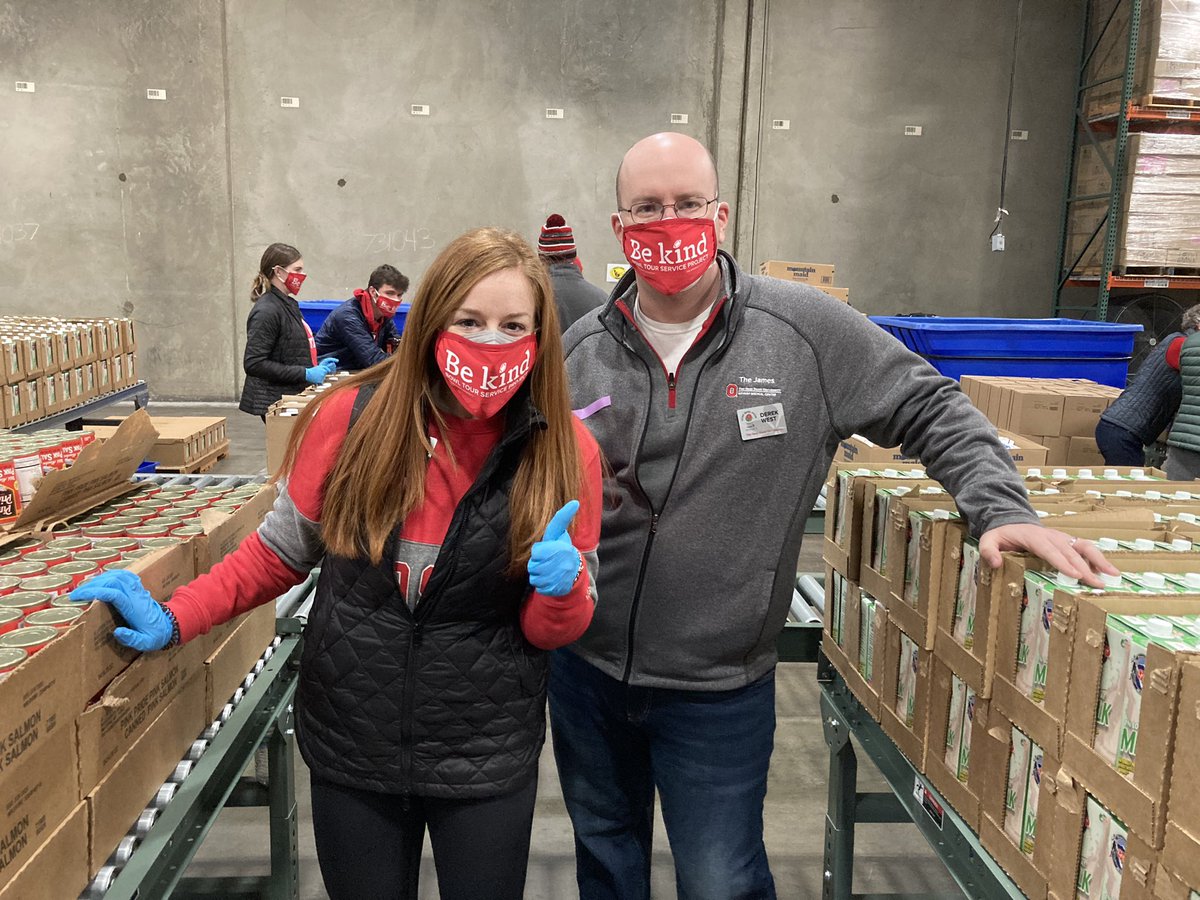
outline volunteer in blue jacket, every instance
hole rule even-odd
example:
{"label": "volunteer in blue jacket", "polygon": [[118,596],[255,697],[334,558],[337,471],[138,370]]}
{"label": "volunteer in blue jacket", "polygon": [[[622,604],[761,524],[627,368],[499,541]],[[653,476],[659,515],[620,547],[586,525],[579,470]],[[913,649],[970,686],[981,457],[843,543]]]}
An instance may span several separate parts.
{"label": "volunteer in blue jacket", "polygon": [[387,359],[397,346],[398,336],[393,319],[409,286],[409,279],[393,266],[385,264],[376,268],[371,274],[367,288],[354,291],[354,296],[333,310],[322,325],[316,336],[318,354],[336,357],[341,367],[351,371],[365,369]]}
{"label": "volunteer in blue jacket", "polygon": [[787,616],[805,522],[824,481],[839,439],[858,432],[885,447],[901,445],[950,490],[987,563],[996,567],[1004,550],[1029,550],[1067,574],[1099,586],[1095,571],[1116,572],[1093,545],[1041,526],[995,429],[955,385],[859,313],[808,286],[743,273],[733,258],[717,249],[725,234],[730,210],[719,198],[716,167],[703,145],[682,134],[657,134],[634,145],[621,164],[612,227],[631,266],[603,310],[578,321],[564,337],[574,407],[595,435],[608,465],[599,552],[598,601],[591,626],[577,642],[553,655],[550,691],[552,734],[562,787],[575,832],[578,881],[582,900],[648,898],[656,790],[673,855],[679,896],[691,900],[775,897],[763,839],[763,809],[775,724],[775,643]]}

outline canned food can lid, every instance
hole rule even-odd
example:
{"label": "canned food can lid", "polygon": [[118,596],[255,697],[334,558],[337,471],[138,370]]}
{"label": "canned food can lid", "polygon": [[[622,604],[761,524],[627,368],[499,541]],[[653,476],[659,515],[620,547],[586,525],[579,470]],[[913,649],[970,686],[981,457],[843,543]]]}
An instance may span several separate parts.
{"label": "canned food can lid", "polygon": [[14,647],[5,647],[0,649],[0,671],[6,671],[17,667],[26,659],[28,655],[26,651],[22,649]]}
{"label": "canned food can lid", "polygon": [[0,647],[12,647],[25,648],[42,646],[55,638],[58,634],[58,630],[49,626],[30,626],[0,635]]}
{"label": "canned food can lid", "polygon": [[47,592],[36,590],[21,590],[0,598],[0,609],[7,609],[20,610],[44,606],[50,601],[50,596]]}
{"label": "canned food can lid", "polygon": [[54,607],[33,613],[26,617],[27,626],[59,626],[76,620],[83,615],[83,607],[77,605],[78,608],[62,607]]}

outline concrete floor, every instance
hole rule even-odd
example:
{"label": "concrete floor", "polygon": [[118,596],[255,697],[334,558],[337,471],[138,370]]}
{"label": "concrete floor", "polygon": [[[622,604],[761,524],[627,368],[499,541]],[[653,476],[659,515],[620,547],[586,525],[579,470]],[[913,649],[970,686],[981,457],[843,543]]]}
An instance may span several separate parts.
{"label": "concrete floor", "polygon": [[[780,898],[820,897],[828,757],[819,720],[815,665],[780,664],[777,677],[777,733],[765,811],[765,839]],[[953,895],[956,887],[914,826],[872,826],[859,827],[856,837],[855,891],[872,893],[913,892]],[[573,849],[570,824],[560,793],[548,741],[542,760],[526,895],[529,900],[561,900],[575,896]],[[269,849],[266,810],[235,809],[222,813],[191,866],[188,874],[247,875],[268,871]],[[229,456],[218,464],[215,472],[254,474],[265,468],[264,426],[257,418],[239,412],[234,404],[163,404],[152,404],[150,412],[165,415],[227,415],[231,446]],[[324,899],[312,835],[307,771],[297,753],[297,799],[299,811],[300,897],[304,900]],[[665,900],[676,898],[672,860],[660,817],[656,829],[651,896]],[[427,843],[422,875],[422,898],[438,897],[432,859]],[[820,541],[811,540],[801,553],[798,571],[820,570]],[[871,765],[860,759],[860,790],[883,789],[883,781]]]}

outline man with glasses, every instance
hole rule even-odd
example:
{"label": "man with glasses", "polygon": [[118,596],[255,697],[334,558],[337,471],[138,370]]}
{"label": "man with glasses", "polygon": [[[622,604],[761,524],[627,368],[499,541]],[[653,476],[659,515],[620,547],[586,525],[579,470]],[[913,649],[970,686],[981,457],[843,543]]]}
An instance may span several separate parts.
{"label": "man with glasses", "polygon": [[385,360],[396,348],[399,339],[394,320],[410,280],[393,266],[383,263],[372,272],[366,289],[356,289],[353,296],[334,309],[324,321],[315,338],[319,355],[336,357],[342,368],[351,371],[365,369]]}
{"label": "man with glasses", "polygon": [[574,325],[564,339],[575,407],[597,437],[610,468],[599,553],[598,602],[591,627],[579,642],[553,655],[549,692],[554,747],[562,788],[575,831],[578,881],[582,898],[648,898],[656,789],[674,859],[679,898],[770,898],[776,896],[763,842],[763,804],[773,743],[775,642],[786,620],[804,524],[826,475],[838,439],[858,432],[887,447],[902,444],[950,489],[990,565],[999,565],[1002,550],[1027,549],[1089,584],[1101,584],[1094,571],[1115,572],[1094,546],[1040,526],[996,431],[955,386],[863,316],[811,287],[746,274],[717,246],[725,239],[730,207],[720,200],[715,165],[704,146],[682,134],[656,134],[633,145],[619,168],[612,227],[631,266],[603,310]]}

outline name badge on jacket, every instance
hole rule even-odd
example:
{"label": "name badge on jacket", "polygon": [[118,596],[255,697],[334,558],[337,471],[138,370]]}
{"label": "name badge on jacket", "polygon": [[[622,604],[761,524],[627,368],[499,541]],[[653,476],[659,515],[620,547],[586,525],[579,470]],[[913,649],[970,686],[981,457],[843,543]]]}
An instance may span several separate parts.
{"label": "name badge on jacket", "polygon": [[742,439],[747,441],[770,436],[782,435],[787,433],[787,427],[782,403],[776,403],[737,410],[738,422]]}

